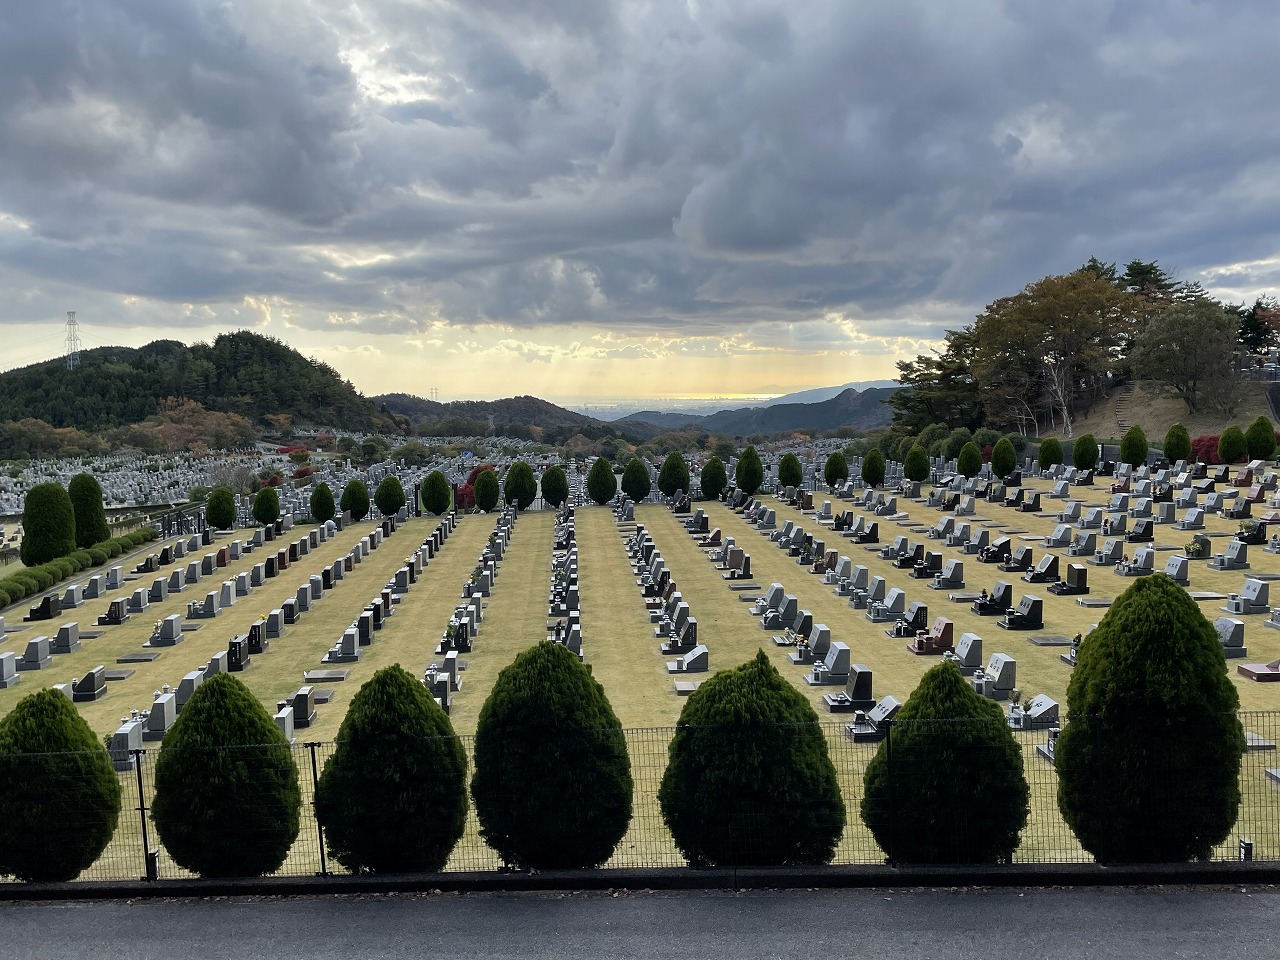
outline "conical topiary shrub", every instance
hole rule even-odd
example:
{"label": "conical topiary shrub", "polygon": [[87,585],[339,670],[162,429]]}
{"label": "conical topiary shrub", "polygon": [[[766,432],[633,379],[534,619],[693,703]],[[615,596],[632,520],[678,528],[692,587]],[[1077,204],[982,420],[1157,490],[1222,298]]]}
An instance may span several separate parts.
{"label": "conical topiary shrub", "polygon": [[1121,461],[1135,468],[1145,463],[1149,449],[1149,445],[1144,432],[1136,423],[1128,429],[1122,437],[1120,445],[1120,457]]}
{"label": "conical topiary shrub", "polygon": [[66,695],[51,688],[35,692],[20,700],[0,723],[0,819],[5,835],[0,847],[0,874],[9,873],[25,881],[71,881],[96,861],[114,835],[121,806],[121,788],[110,757]]}
{"label": "conical topiary shrub", "polygon": [[230,529],[234,528],[236,521],[236,510],[233,490],[225,486],[220,485],[214,487],[210,493],[205,508],[205,516],[207,525],[216,530]]}
{"label": "conical topiary shrub", "polygon": [[798,457],[793,453],[787,453],[781,457],[778,467],[778,481],[779,487],[784,488],[790,487],[797,488],[803,487],[804,483],[803,469]]}
{"label": "conical topiary shrub", "polygon": [[67,490],[58,483],[49,482],[36,485],[29,490],[25,498],[22,521],[23,537],[19,548],[20,558],[26,567],[35,567],[76,551],[76,531],[74,511]]}
{"label": "conical topiary shrub", "polygon": [[475,769],[470,787],[483,837],[510,864],[539,869],[596,867],[608,860],[626,831],[631,818],[633,783],[623,730],[601,686],[567,647],[559,643],[541,642],[522,653],[500,673],[480,713],[474,747]]}
{"label": "conical topiary shrub", "polygon": [[366,485],[358,478],[352,478],[344,487],[339,504],[341,511],[349,512],[352,520],[358,522],[368,515],[370,508],[370,500]]}
{"label": "conical topiary shrub", "polygon": [[1250,425],[1245,432],[1248,452],[1248,457],[1252,460],[1270,460],[1274,458],[1277,445],[1275,427],[1266,415],[1259,415]]}
{"label": "conical topiary shrub", "polygon": [[1017,462],[1017,454],[1011,441],[1006,437],[1002,437],[993,445],[991,460],[991,465],[993,473],[1002,480],[1010,476],[1016,468]]}
{"label": "conical topiary shrub", "polygon": [[1219,461],[1224,464],[1233,464],[1243,462],[1248,456],[1248,442],[1243,431],[1237,426],[1233,424],[1224,429],[1219,439],[1218,452]]}
{"label": "conical topiary shrub", "polygon": [[165,738],[155,769],[155,794],[152,804],[153,819],[164,846],[177,864],[205,877],[253,877],[276,871],[282,864],[299,831],[301,798],[297,769],[290,746],[264,707],[237,678],[225,673],[209,678],[194,692]]}
{"label": "conical topiary shrub", "polygon": [[537,495],[538,486],[531,467],[523,461],[517,461],[508,469],[503,488],[504,497],[507,503],[517,505],[520,510],[526,510],[531,506]]}
{"label": "conical topiary shrub", "polygon": [[1170,427],[1165,436],[1163,451],[1165,458],[1171,463],[1175,463],[1180,460],[1185,461],[1190,459],[1192,451],[1191,439],[1186,428],[1180,421]]}
{"label": "conical topiary shrub", "polygon": [[110,531],[106,520],[102,491],[99,483],[91,474],[82,472],[74,476],[68,484],[68,493],[72,504],[75,522],[77,548],[86,548],[110,539]]}
{"label": "conical topiary shrub", "polygon": [[1064,462],[1064,456],[1061,444],[1058,439],[1051,437],[1042,441],[1039,448],[1037,462],[1039,467],[1042,471]]}
{"label": "conical topiary shrub", "polygon": [[884,456],[879,449],[873,448],[864,456],[861,475],[863,481],[868,487],[875,488],[884,483],[886,468]]}
{"label": "conical topiary shrub", "polygon": [[678,490],[688,494],[690,486],[690,474],[688,466],[684,458],[677,452],[673,451],[667,455],[659,472],[658,485],[660,492],[667,497],[672,497]]}
{"label": "conical topiary shrub", "polygon": [[1102,863],[1180,862],[1208,856],[1234,826],[1241,797],[1240,768],[1246,741],[1237,714],[1238,694],[1228,675],[1217,632],[1186,592],[1163,573],[1139,579],[1114,602],[1095,630],[1082,643],[1068,689],[1069,720],[1055,743],[1059,809],[1085,849]]}
{"label": "conical topiary shrub", "polygon": [[430,513],[437,516],[443,515],[449,508],[452,498],[452,493],[448,480],[441,471],[431,471],[424,482],[422,492],[423,507]]}
{"label": "conical topiary shrub", "polygon": [[649,473],[644,461],[638,456],[632,458],[628,463],[622,475],[621,486],[622,491],[635,503],[642,503],[651,491],[651,481]]}
{"label": "conical topiary shrub", "polygon": [[310,497],[310,510],[313,520],[319,523],[324,523],[334,518],[336,514],[336,507],[331,489],[327,483],[321,482],[313,491]]}
{"label": "conical topiary shrub", "polygon": [[717,673],[690,695],[681,712],[658,797],[663,816],[680,851],[692,866],[771,865],[829,863],[844,828],[845,807],[818,717],[806,698],[785,681],[762,653],[739,667]]}
{"label": "conical topiary shrub", "polygon": [[375,491],[374,502],[384,517],[394,517],[407,502],[403,486],[396,476],[392,475],[384,478],[379,484]]}
{"label": "conical topiary shrub", "polygon": [[441,870],[464,829],[468,807],[466,793],[467,758],[446,714],[419,681],[396,664],[377,671],[353,697],[339,731],[337,748],[325,765],[316,790],[316,815],[324,830],[328,848],[338,862],[355,873],[435,872]]}
{"label": "conical topiary shrub", "polygon": [[540,485],[544,501],[551,507],[558,507],[565,503],[569,495],[569,488],[566,474],[560,466],[553,465],[544,471]]}
{"label": "conical topiary shrub", "polygon": [[982,456],[981,451],[974,442],[970,441],[961,448],[957,460],[957,468],[959,473],[966,478],[973,478],[979,473],[982,467]]}
{"label": "conical topiary shrub", "polygon": [[486,513],[494,509],[498,503],[501,493],[501,487],[497,475],[493,469],[481,470],[473,484],[476,506]]}
{"label": "conical topiary shrub", "polygon": [[903,462],[903,474],[906,479],[916,482],[922,482],[928,479],[930,472],[930,466],[927,453],[923,447],[914,443],[907,453]]}
{"label": "conical topiary shrub", "polygon": [[1098,461],[1100,452],[1096,438],[1091,434],[1086,433],[1074,441],[1072,448],[1072,464],[1078,469],[1089,470],[1094,469]]}
{"label": "conical topiary shrub", "polygon": [[824,481],[829,489],[845,482],[849,476],[849,470],[847,461],[842,451],[834,451],[828,457],[824,465]]}
{"label": "conical topiary shrub", "polygon": [[278,495],[274,487],[266,486],[258,491],[254,498],[252,509],[253,516],[261,525],[268,526],[274,524],[280,516],[280,504]]}
{"label": "conical topiary shrub", "polygon": [[739,458],[734,478],[736,488],[748,496],[754,495],[762,484],[764,479],[763,465],[754,445],[747,447]]}
{"label": "conical topiary shrub", "polygon": [[703,497],[709,499],[718,499],[727,485],[727,476],[723,461],[718,456],[714,456],[705,464],[700,477],[700,485]]}
{"label": "conical topiary shrub", "polygon": [[976,693],[954,665],[943,662],[928,670],[900,712],[866,771],[862,818],[891,862],[907,864],[993,864],[1010,862],[1029,814],[1029,787],[1023,773],[1022,755],[998,705]]}
{"label": "conical topiary shrub", "polygon": [[617,493],[617,482],[610,464],[604,457],[599,457],[593,464],[588,474],[587,483],[587,494],[596,504],[603,505],[609,503]]}

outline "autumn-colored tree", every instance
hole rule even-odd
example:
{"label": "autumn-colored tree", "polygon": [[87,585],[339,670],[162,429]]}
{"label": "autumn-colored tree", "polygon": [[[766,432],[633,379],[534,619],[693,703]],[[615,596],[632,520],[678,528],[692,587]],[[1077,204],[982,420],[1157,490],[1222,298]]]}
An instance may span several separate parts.
{"label": "autumn-colored tree", "polygon": [[1073,423],[1080,410],[1107,389],[1121,349],[1131,337],[1141,304],[1137,298],[1089,269],[1041,279],[1014,296],[994,301],[975,323],[976,354],[973,368],[985,407],[999,425],[1028,427],[1026,432],[1039,433],[1042,426],[1057,423],[1070,439]]}

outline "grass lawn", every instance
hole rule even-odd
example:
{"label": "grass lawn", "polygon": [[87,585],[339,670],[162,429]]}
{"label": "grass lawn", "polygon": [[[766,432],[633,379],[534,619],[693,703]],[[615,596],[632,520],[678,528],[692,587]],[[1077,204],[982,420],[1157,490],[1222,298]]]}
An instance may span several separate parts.
{"label": "grass lawn", "polygon": [[[635,819],[612,864],[662,865],[680,863],[655,803],[671,732],[684,701],[676,695],[624,549],[624,533],[606,507],[587,506],[576,510],[585,658],[627,730],[636,784]],[[699,639],[709,646],[712,672],[738,665],[763,648],[782,674],[810,699],[823,719],[849,810],[849,825],[836,860],[874,862],[880,855],[857,813],[863,772],[876,747],[852,743],[843,736],[844,717],[825,714],[820,694],[763,630],[672,513],[660,505],[644,505],[635,514],[650,532],[699,624]],[[454,702],[452,721],[460,735],[471,735],[498,672],[522,650],[545,638],[554,516],[549,510],[520,516]],[[420,676],[497,519],[493,516],[467,516],[342,683],[327,684],[336,694],[298,741],[332,741],[355,689],[380,666],[396,662]],[[720,503],[703,504],[711,523],[751,552],[754,581],[763,588],[776,579],[863,662],[875,671],[875,695],[906,699],[936,658],[914,656],[857,610]],[[436,524],[432,518],[407,523],[239,676],[268,707],[290,692]],[[112,682],[103,701],[77,705],[96,733],[108,734],[131,708],[146,708],[154,689],[177,681],[288,596],[308,577],[347,552],[374,524],[356,524],[200,629],[122,682]],[[956,637],[970,631],[984,637],[984,660],[1001,651],[1018,660],[1018,685],[1027,697],[1044,692],[1063,704],[1071,670],[1058,659],[1064,648],[1033,645],[1027,632],[1008,632],[882,560],[877,554],[826,530],[825,543],[906,592],[909,600],[927,600],[932,615],[952,618]],[[0,649],[21,652],[27,639],[72,619],[103,636],[0,694],[0,714],[38,685],[62,682],[141,646],[154,622],[266,556],[260,551],[117,628],[92,626],[111,598],[98,599],[60,619],[8,635]],[[1019,860],[1087,860],[1056,811],[1054,770],[1033,751],[1047,737],[1041,733],[1019,736],[1033,793],[1032,812]],[[1231,856],[1238,836],[1251,838],[1258,859],[1280,857],[1276,788],[1263,773],[1280,759],[1266,751],[1247,754],[1240,823],[1220,853]],[[990,589],[998,578],[1014,583],[1014,597],[1031,592],[1044,600],[1045,626],[1034,634],[1071,636],[1101,619],[1106,609],[1086,608],[965,555],[966,590]],[[1027,487],[1042,492],[1044,511],[1035,516],[985,502],[970,523],[1030,544],[1038,557],[1063,502],[1047,498],[1052,485],[1035,479]],[[86,875],[113,876],[142,856],[128,793],[115,852]],[[898,501],[910,517],[900,523],[880,519],[882,544],[901,532],[918,541],[942,514],[920,503]],[[1280,659],[1280,631],[1263,628],[1264,616],[1246,617],[1249,663]],[[1274,710],[1280,702],[1280,685],[1257,684],[1236,676],[1234,661],[1227,667],[1246,711]],[[1210,571],[1205,561],[1191,561],[1191,590],[1238,593],[1246,573]],[[487,870],[497,862],[479,839],[474,814],[450,867]],[[303,830],[287,870],[311,872],[319,859],[313,824],[305,814]],[[1115,597],[1133,582],[1104,567],[1087,566],[1093,597]],[[1191,535],[1157,525],[1157,570]],[[1244,715],[1245,728],[1274,743],[1276,715]],[[1250,548],[1251,573],[1280,574],[1280,557]],[[816,532],[816,520],[768,497],[780,526],[789,518]],[[1211,516],[1206,523],[1218,550],[1238,527],[1237,522]],[[1071,490],[1087,506],[1105,506],[1110,496],[1104,484]],[[1221,599],[1199,603],[1210,620],[1220,616]],[[925,548],[960,558],[959,550],[928,539]],[[145,576],[117,593],[123,595],[151,581]],[[310,769],[303,769],[304,795],[310,797]],[[22,611],[8,610],[11,627]]]}

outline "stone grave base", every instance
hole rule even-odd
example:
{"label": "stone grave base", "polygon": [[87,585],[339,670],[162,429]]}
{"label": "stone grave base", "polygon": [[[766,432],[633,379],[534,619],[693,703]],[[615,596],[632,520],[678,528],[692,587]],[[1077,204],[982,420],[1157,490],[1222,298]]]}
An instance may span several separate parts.
{"label": "stone grave base", "polygon": [[751,590],[759,591],[761,589],[759,583],[741,582],[729,582],[729,590],[736,592]]}
{"label": "stone grave base", "polygon": [[1029,642],[1037,646],[1050,647],[1067,646],[1071,646],[1072,641],[1064,636],[1037,635],[1027,637]]}
{"label": "stone grave base", "polygon": [[1052,757],[1049,753],[1047,745],[1043,744],[1036,745],[1036,753],[1042,758],[1053,765],[1054,761]]}
{"label": "stone grave base", "polygon": [[675,693],[681,697],[690,695],[699,688],[703,681],[699,680],[698,681],[676,680],[674,684]]}
{"label": "stone grave base", "polygon": [[336,692],[330,689],[319,689],[314,691],[313,697],[315,705],[323,705],[331,702]]}
{"label": "stone grave base", "polygon": [[1271,750],[1275,750],[1276,746],[1275,742],[1268,740],[1253,732],[1245,731],[1246,745],[1246,752],[1259,752]]}
{"label": "stone grave base", "polygon": [[1242,664],[1237,666],[1237,674],[1258,682],[1280,682],[1280,667],[1274,667],[1270,664]]}
{"label": "stone grave base", "polygon": [[181,627],[182,633],[192,633],[201,629],[204,624],[192,623],[183,623]]}
{"label": "stone grave base", "polygon": [[304,683],[309,684],[313,684],[325,682],[343,682],[348,676],[351,670],[343,669],[318,669],[304,672]]}
{"label": "stone grave base", "polygon": [[1199,601],[1214,601],[1227,599],[1225,594],[1207,591],[1188,591],[1188,595],[1194,600]]}
{"label": "stone grave base", "polygon": [[161,656],[160,652],[141,651],[125,653],[117,658],[116,662],[121,664],[134,663],[145,663],[152,662]]}
{"label": "stone grave base", "polygon": [[1110,606],[1113,602],[1111,598],[1091,596],[1077,598],[1077,604],[1083,607],[1090,608],[1105,608]]}
{"label": "stone grave base", "polygon": [[126,680],[135,674],[136,670],[126,669],[121,670],[105,670],[103,676],[106,681],[110,682]]}

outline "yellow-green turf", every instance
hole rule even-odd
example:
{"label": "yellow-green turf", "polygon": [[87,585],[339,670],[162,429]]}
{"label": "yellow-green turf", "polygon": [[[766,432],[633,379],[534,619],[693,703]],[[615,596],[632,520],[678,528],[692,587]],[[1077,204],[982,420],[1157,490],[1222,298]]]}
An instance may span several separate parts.
{"label": "yellow-green turf", "polygon": [[[655,804],[671,730],[684,702],[675,692],[622,541],[627,532],[605,507],[587,506],[576,510],[584,652],[627,732],[636,782],[635,819],[611,864],[680,863]],[[820,527],[814,518],[766,495],[781,524],[793,519],[851,560],[929,605],[930,615],[952,619],[955,637],[970,631],[983,637],[985,658],[1002,651],[1017,659],[1018,685],[1027,697],[1044,692],[1063,704],[1071,670],[1058,659],[1065,648],[1033,645],[1028,636],[1083,634],[1107,612],[1058,596],[923,536],[943,515],[935,508],[898,498],[907,522],[879,519],[882,545],[900,533],[965,564],[965,592],[991,588],[999,578],[1013,582],[1015,599],[1030,592],[1044,600],[1043,630],[1008,632],[894,567],[878,554]],[[786,678],[812,702],[825,722],[849,810],[849,827],[837,853],[838,860],[874,861],[880,855],[857,815],[863,769],[876,748],[847,742],[838,724],[847,718],[822,710],[821,689],[803,683],[804,668],[794,666],[724,581],[676,516],[660,505],[643,505],[635,513],[653,536],[710,649],[711,672],[736,666],[763,649]],[[521,651],[546,636],[554,516],[548,511],[520,516],[454,701],[452,721],[459,734],[470,735],[497,673]],[[342,683],[320,685],[336,692],[298,741],[332,741],[354,690],[379,667],[396,661],[417,676],[427,663],[497,518],[462,516],[458,528]],[[937,658],[916,656],[856,610],[721,503],[701,503],[711,522],[752,554],[753,580],[763,589],[776,580],[852,651],[853,659],[874,668],[876,695],[906,699]],[[109,684],[106,699],[78,706],[97,734],[108,734],[130,708],[145,708],[162,682],[173,684],[294,592],[311,575],[345,554],[374,524],[353,525],[217,617],[151,664],[129,665],[135,676]],[[302,683],[302,678],[435,525],[434,518],[409,521],[239,676],[269,708]],[[262,559],[265,547],[117,628],[93,626],[109,599],[150,583],[149,575],[56,620],[9,635],[0,646],[20,653],[27,640],[70,619],[104,635],[0,694],[0,715],[36,686],[65,681],[141,645],[157,620]],[[1044,734],[1019,736],[1033,790],[1032,814],[1018,860],[1087,859],[1055,810],[1053,769],[1033,752]],[[1251,836],[1257,857],[1280,856],[1275,790],[1262,771],[1280,763],[1274,752],[1246,755],[1245,793],[1236,834]],[[990,528],[993,538],[1011,529],[1015,544],[1029,543],[1039,559],[1041,538],[1051,533],[1065,501],[1048,498],[1053,484],[1033,478],[1026,486],[1043,494],[1040,516],[980,501],[977,517],[956,520]],[[1226,664],[1245,711],[1275,710],[1280,703],[1280,685],[1258,684],[1236,675],[1236,664],[1280,659],[1280,631],[1263,627],[1266,616],[1245,617],[1249,657]],[[1248,573],[1212,571],[1204,560],[1191,560],[1191,591],[1237,592],[1250,573],[1280,574],[1280,557],[1253,545]],[[495,856],[479,841],[474,812],[449,868],[489,869]],[[1116,597],[1134,581],[1087,564],[1092,597]],[[286,869],[313,870],[317,856],[313,825],[304,817],[304,831]],[[1193,535],[1157,524],[1156,559],[1156,570]],[[1085,508],[1108,504],[1107,480],[1071,490]],[[1219,551],[1238,528],[1238,522],[1210,515],[1205,523]],[[1245,728],[1272,742],[1278,738],[1270,716],[1245,716]],[[116,845],[139,846],[135,814],[126,808]],[[1221,615],[1223,599],[1198,604],[1210,621]],[[85,876],[112,876],[118,869],[107,858]],[[837,513],[850,505],[818,492],[814,504],[830,498]],[[23,608],[6,610],[11,627]],[[1230,856],[1235,833],[1219,853]],[[309,770],[303,769],[304,792],[309,796]],[[1065,576],[1066,550],[1056,550]],[[1125,544],[1130,558],[1142,544]]]}

